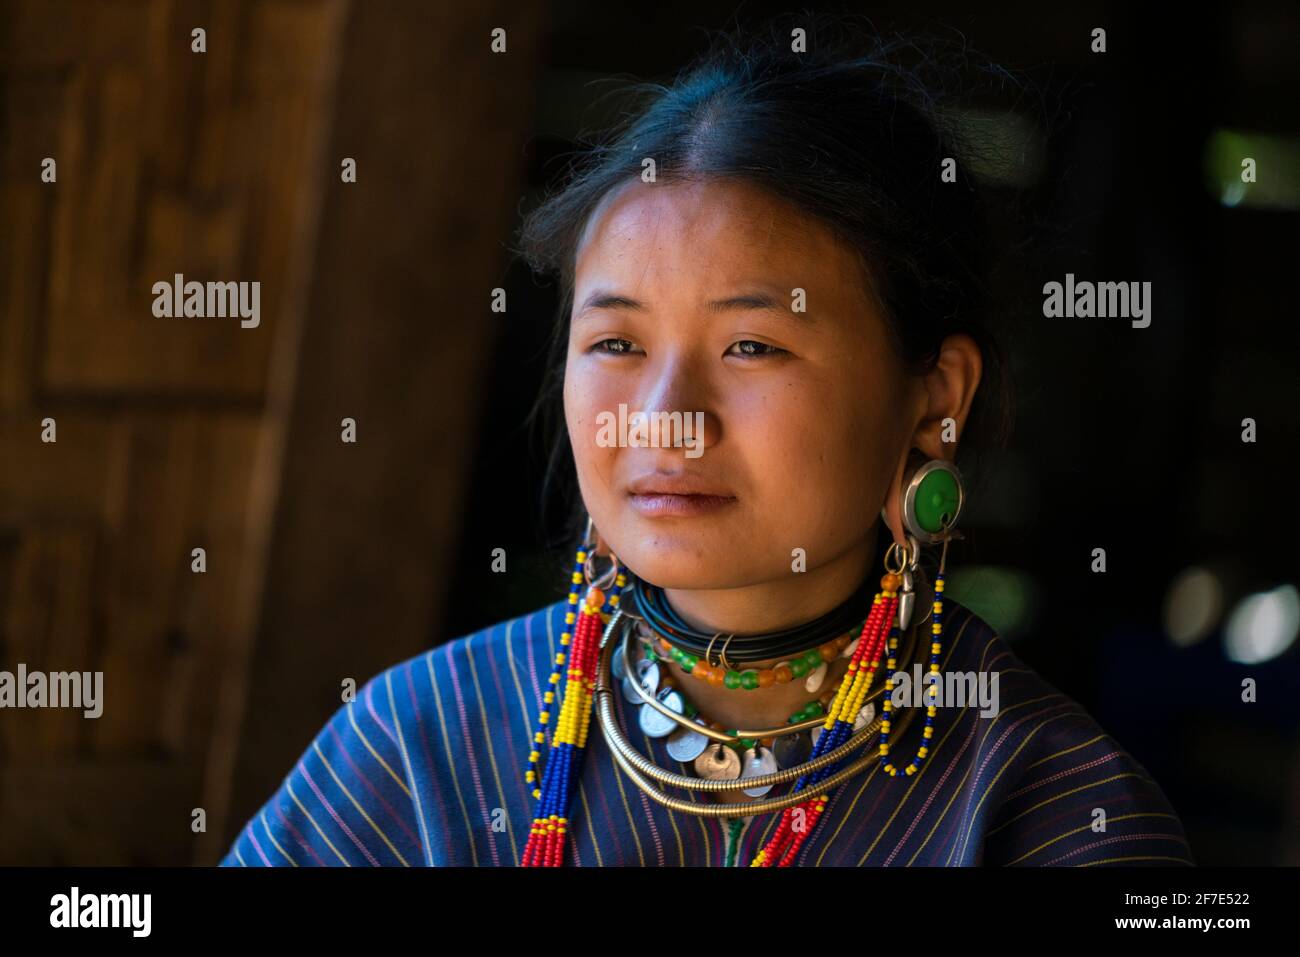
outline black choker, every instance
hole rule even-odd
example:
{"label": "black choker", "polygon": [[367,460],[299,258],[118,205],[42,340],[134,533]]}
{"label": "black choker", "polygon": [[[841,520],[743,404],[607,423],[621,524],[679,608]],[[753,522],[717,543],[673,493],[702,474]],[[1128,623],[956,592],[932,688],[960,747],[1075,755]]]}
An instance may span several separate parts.
{"label": "black choker", "polygon": [[684,622],[668,602],[662,588],[636,579],[624,592],[625,601],[630,590],[635,614],[640,615],[651,629],[676,648],[703,658],[708,651],[716,661],[725,646],[726,657],[730,662],[747,663],[787,657],[827,643],[851,631],[860,631],[871,609],[875,594],[864,583],[843,603],[815,620],[778,632],[730,636],[699,632]]}

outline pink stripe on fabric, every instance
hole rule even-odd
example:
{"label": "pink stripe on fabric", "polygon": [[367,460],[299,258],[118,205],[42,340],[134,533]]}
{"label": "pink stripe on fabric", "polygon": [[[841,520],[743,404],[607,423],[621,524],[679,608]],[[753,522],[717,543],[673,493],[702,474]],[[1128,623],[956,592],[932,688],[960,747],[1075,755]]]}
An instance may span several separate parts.
{"label": "pink stripe on fabric", "polygon": [[299,762],[299,769],[311,789],[327,812],[358,849],[363,853],[373,866],[380,866],[378,861],[365,845],[346,823],[327,799],[314,780],[304,762]]}

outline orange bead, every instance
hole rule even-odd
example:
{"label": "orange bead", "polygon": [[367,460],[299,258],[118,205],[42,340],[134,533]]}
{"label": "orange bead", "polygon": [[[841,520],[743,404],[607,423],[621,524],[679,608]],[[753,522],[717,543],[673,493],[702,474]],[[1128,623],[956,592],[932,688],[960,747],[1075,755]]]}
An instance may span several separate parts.
{"label": "orange bead", "polygon": [[758,684],[760,688],[766,688],[772,686],[776,680],[775,672],[771,669],[762,669],[757,672]]}
{"label": "orange bead", "polygon": [[793,679],[793,672],[788,665],[783,664],[775,667],[773,670],[775,677],[776,683],[787,683]]}
{"label": "orange bead", "polygon": [[586,602],[588,606],[597,609],[603,608],[606,600],[604,593],[598,588],[594,586],[589,588]]}
{"label": "orange bead", "polygon": [[889,591],[896,591],[902,583],[901,576],[895,573],[888,573],[881,578],[882,589]]}
{"label": "orange bead", "polygon": [[830,662],[838,656],[839,652],[839,648],[833,642],[825,644],[819,649],[823,661]]}
{"label": "orange bead", "polygon": [[720,686],[724,683],[725,677],[725,669],[719,667],[712,670],[707,680],[711,685]]}

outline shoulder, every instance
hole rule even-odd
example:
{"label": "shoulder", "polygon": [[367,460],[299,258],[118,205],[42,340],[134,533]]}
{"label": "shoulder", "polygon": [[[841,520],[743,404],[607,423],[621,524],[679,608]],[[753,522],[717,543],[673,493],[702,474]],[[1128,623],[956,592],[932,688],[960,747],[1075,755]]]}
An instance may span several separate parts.
{"label": "shoulder", "polygon": [[536,676],[549,670],[551,651],[563,633],[567,601],[561,601],[469,633],[393,664],[368,679],[326,722],[267,801],[246,823],[221,862],[222,866],[404,866],[433,863],[446,839],[442,797],[435,784],[449,778],[478,725],[525,713],[537,701]]}
{"label": "shoulder", "polygon": [[987,695],[980,702],[984,706],[973,728],[975,757],[972,767],[982,801],[986,827],[985,864],[1080,866],[1187,865],[1194,863],[1181,821],[1161,788],[1146,769],[1083,706],[1042,677],[985,621],[963,606],[953,603],[951,634],[960,635],[948,666],[977,680],[982,672]]}
{"label": "shoulder", "polygon": [[531,676],[548,672],[566,627],[567,600],[560,600],[523,614],[491,624],[451,639],[435,647],[396,663],[370,680],[408,689],[408,703],[417,703],[436,690],[465,693],[467,687],[475,697],[482,691],[476,687],[484,675],[505,675],[521,682],[531,681]]}
{"label": "shoulder", "polygon": [[512,726],[529,722],[526,715],[535,711],[566,630],[567,600],[560,600],[526,613],[479,628],[397,662],[370,678],[359,698],[378,698],[386,709],[400,756],[414,780],[454,772],[457,763],[472,756],[460,753],[471,746],[465,743],[491,726],[497,731],[512,735]]}

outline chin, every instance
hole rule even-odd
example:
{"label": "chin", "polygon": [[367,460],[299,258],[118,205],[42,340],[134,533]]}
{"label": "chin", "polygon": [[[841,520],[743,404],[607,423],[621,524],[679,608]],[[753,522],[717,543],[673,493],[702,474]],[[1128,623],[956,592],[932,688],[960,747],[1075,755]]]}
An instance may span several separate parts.
{"label": "chin", "polygon": [[739,556],[753,553],[733,537],[698,528],[682,527],[670,529],[661,526],[647,529],[644,522],[630,522],[620,531],[619,539],[623,544],[622,550],[615,550],[620,562],[639,578],[664,588],[691,589],[723,589],[743,586],[762,576],[751,576],[736,562]]}

